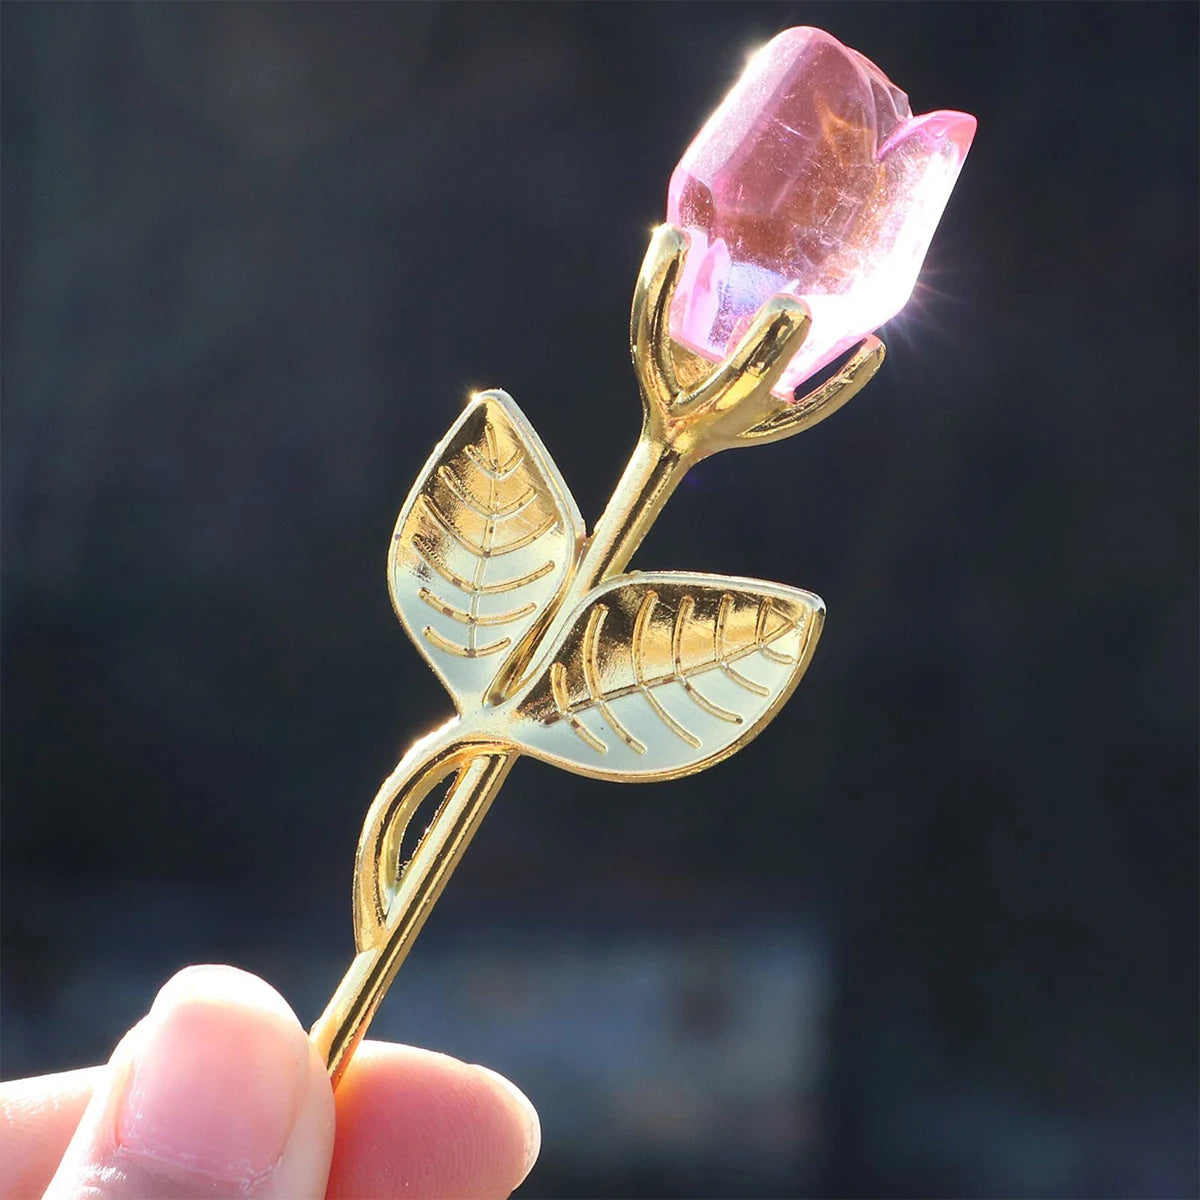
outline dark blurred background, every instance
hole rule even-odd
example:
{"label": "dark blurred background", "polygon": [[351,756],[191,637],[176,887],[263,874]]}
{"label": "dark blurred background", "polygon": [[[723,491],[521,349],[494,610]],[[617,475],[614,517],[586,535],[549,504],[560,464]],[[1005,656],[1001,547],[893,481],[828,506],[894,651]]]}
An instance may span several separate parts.
{"label": "dark blurred background", "polygon": [[374,1033],[434,1046],[510,1073],[544,1112],[545,1148],[524,1196],[1183,1196],[1197,1193],[1197,236],[1197,7],[1182,5],[73,5],[3,5],[3,1070],[6,1077],[97,1062],[181,963],[228,960],[267,976],[312,1020],[351,957],[350,873],[365,805],[406,744],[450,709],[391,613],[382,567],[394,516],[426,455],[474,386],[505,386],[525,409],[594,518],[632,445],[639,412],[625,341],[630,291],[676,157],[758,44],[788,24],[818,24],[879,62],[923,111],[947,106],[977,113],[981,129],[911,305],[889,328],[885,371],[845,412],[797,441],[704,463],[666,512],[634,564],[759,575],[818,590],[830,608],[825,636],[804,685],[747,752],[699,777],[643,789],[588,782],[524,760],[515,771],[389,998]]}

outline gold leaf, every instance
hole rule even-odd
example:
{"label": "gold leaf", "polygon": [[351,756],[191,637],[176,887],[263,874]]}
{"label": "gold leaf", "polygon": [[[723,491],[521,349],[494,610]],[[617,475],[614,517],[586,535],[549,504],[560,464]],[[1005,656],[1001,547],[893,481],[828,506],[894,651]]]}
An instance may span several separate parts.
{"label": "gold leaf", "polygon": [[568,488],[541,442],[512,399],[500,390],[477,394],[426,463],[397,520],[388,563],[389,584],[394,606],[410,637],[450,691],[460,709],[478,704],[509,654],[557,596],[575,560],[585,530]]}
{"label": "gold leaf", "polygon": [[660,779],[693,773],[729,755],[756,735],[792,693],[811,657],[823,623],[823,603],[811,593],[761,581],[682,573],[632,573],[614,578],[592,591],[564,626],[565,634],[531,686],[515,701],[517,717],[511,732],[527,752],[585,775],[617,779]]}

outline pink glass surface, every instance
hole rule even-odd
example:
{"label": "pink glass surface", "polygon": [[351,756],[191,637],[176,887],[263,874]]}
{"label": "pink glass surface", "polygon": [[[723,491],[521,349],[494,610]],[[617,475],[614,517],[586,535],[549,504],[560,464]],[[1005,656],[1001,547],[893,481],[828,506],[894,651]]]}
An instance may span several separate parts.
{"label": "pink glass surface", "polygon": [[672,337],[716,362],[735,344],[762,303],[782,291],[805,301],[812,314],[812,328],[776,391],[790,397],[796,386],[898,312],[908,299],[976,129],[975,117],[948,110],[913,117],[907,98],[874,64],[821,30],[801,26],[780,33],[751,59],[745,72],[684,153],[670,181],[667,220],[689,232],[691,243],[671,314]]}

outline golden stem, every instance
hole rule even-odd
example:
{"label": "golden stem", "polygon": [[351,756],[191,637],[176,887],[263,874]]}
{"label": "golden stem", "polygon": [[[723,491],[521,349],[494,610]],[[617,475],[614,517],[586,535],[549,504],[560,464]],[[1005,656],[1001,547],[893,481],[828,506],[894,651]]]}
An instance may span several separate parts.
{"label": "golden stem", "polygon": [[[324,1057],[332,1083],[336,1087],[394,977],[518,755],[514,752],[500,751],[479,753],[459,768],[459,774],[405,869],[401,872],[383,924],[370,932],[379,939],[372,944],[363,945],[309,1035]],[[406,790],[422,784],[430,772],[442,771],[430,787],[446,774],[444,759],[431,766],[428,762],[415,762],[400,786]]]}
{"label": "golden stem", "polygon": [[[687,245],[684,233],[662,226],[655,233],[635,289],[631,323],[631,348],[647,416],[639,440],[606,508],[586,544],[578,568],[552,612],[532,630],[493,685],[495,693],[484,705],[501,703],[542,645],[553,642],[582,598],[600,582],[622,572],[689,466],[710,453],[752,440],[772,440],[816,420],[861,387],[883,360],[877,340],[833,381],[802,402],[801,411],[781,406],[769,394],[807,331],[810,316],[802,304],[783,296],[765,304],[734,352],[683,395],[672,358],[668,316]],[[358,954],[311,1033],[336,1086],[397,971],[519,753],[501,737],[470,735],[454,722],[413,747],[382,786],[369,811],[360,841],[355,876],[355,920]],[[455,770],[458,775],[408,864],[400,865],[401,838],[424,797]]]}
{"label": "golden stem", "polygon": [[577,573],[571,585],[571,600],[580,598],[599,583],[623,571],[694,459],[643,430],[636,446],[616,487],[587,544]]}
{"label": "golden stem", "polygon": [[[359,845],[355,884],[356,940],[359,952],[309,1035],[324,1057],[335,1088],[386,992],[519,753],[515,748],[475,741],[452,723],[413,747],[381,787],[367,815]],[[615,490],[587,545],[579,568],[558,611],[565,616],[577,600],[600,581],[623,570],[688,467],[689,459],[643,432]],[[401,870],[399,855],[404,830],[422,800],[454,769],[459,773],[409,862]],[[553,636],[553,623],[542,637]]]}

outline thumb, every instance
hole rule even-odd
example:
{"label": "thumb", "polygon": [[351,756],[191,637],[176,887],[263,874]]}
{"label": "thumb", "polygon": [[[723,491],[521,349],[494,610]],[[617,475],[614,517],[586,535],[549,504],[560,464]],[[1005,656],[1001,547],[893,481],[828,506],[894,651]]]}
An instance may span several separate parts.
{"label": "thumb", "polygon": [[120,1042],[99,1082],[43,1200],[173,1200],[251,1196],[256,1200],[320,1200],[325,1194],[334,1133],[334,1097],[322,1063],[285,1000],[263,980],[233,968],[208,966],[185,969],[162,987],[148,1015]]}

